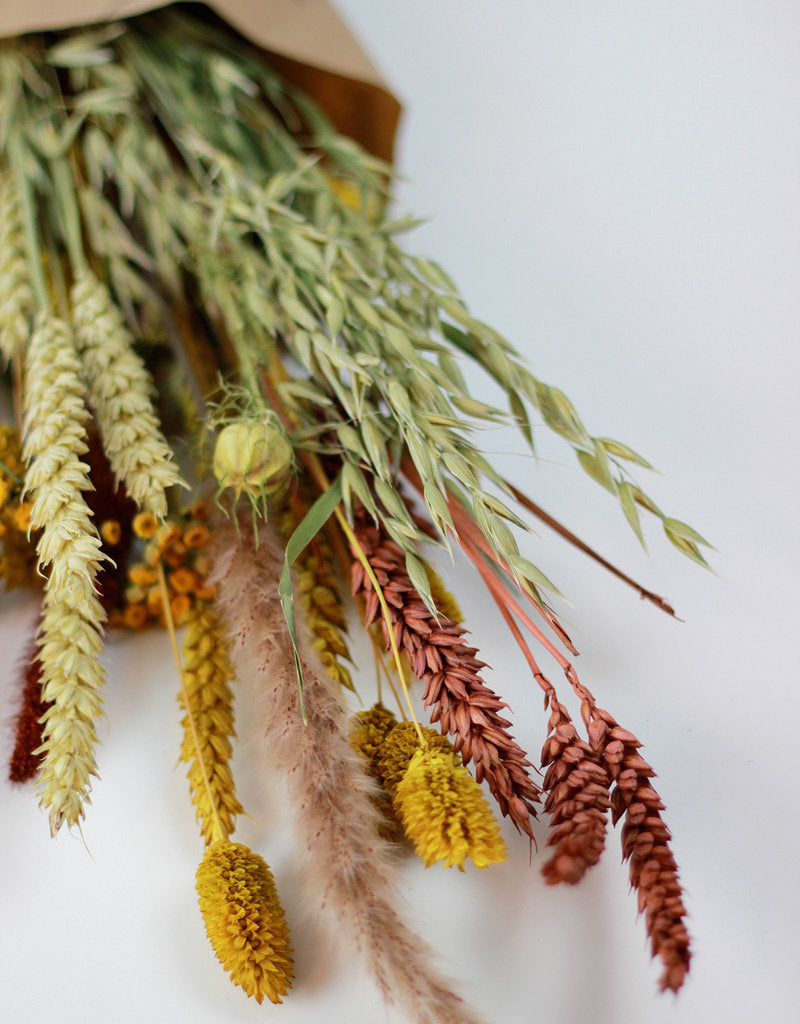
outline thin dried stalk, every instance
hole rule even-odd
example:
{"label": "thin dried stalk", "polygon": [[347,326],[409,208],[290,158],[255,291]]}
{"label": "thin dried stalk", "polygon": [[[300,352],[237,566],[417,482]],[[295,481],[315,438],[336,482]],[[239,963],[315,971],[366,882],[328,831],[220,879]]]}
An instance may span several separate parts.
{"label": "thin dried stalk", "polygon": [[336,689],[311,649],[301,621],[299,631],[303,664],[306,719],[304,723],[289,639],[277,589],[283,556],[272,532],[266,529],[260,532],[258,547],[231,524],[220,525],[211,543],[219,589],[217,606],[232,635],[234,663],[240,676],[255,679],[264,698],[264,755],[271,769],[285,773],[295,808],[297,827],[306,856],[306,880],[325,911],[338,943],[346,930],[372,970],[387,1001],[399,1003],[418,1024],[471,1024],[478,1020],[446,981],[433,970],[434,953],[404,923],[390,879],[392,872],[386,846],[375,835],[379,817],[370,801],[375,789],[348,742],[346,716]]}
{"label": "thin dried stalk", "polygon": [[[534,814],[540,791],[527,773],[531,765],[525,753],[509,734],[510,722],[498,713],[505,705],[481,680],[480,671],[485,665],[476,658],[477,650],[465,644],[463,627],[443,616],[436,618],[425,606],[405,569],[405,558],[401,549],[361,512],[355,518],[356,534],[389,603],[397,645],[406,652],[413,673],[425,683],[424,702],[431,710],[431,720],[439,723],[442,732],[454,736],[454,747],[465,763],[475,762],[477,781],[485,779],[503,814],[509,816],[518,830],[532,836],[530,817]],[[369,627],[379,616],[378,598],[360,564],[354,561],[352,570],[353,592],[363,594],[366,600],[365,621]]]}
{"label": "thin dried stalk", "polygon": [[105,450],[115,474],[139,508],[164,519],[167,511],[166,488],[183,482],[161,431],[151,398],[152,380],[143,362],[133,349],[133,340],[106,287],[89,271],[83,271],[78,276],[72,290],[73,315],[76,337]]}
{"label": "thin dried stalk", "polygon": [[637,893],[639,913],[644,912],[652,955],[661,959],[664,968],[660,980],[660,988],[678,992],[691,966],[690,937],[684,921],[687,914],[679,881],[677,864],[669,844],[671,833],[660,815],[664,805],[650,780],[656,773],[639,753],[640,743],[633,734],[619,726],[613,717],[603,709],[595,708],[595,716],[590,726],[590,737],[615,783],[611,796],[612,819],[615,824],[624,816],[622,832],[623,859],[629,861],[630,882]]}

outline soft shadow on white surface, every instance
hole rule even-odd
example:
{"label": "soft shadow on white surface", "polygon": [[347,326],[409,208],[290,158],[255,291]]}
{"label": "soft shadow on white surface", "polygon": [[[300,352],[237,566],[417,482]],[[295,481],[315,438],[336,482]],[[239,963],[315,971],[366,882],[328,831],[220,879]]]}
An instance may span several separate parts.
{"label": "soft shadow on white surface", "polygon": [[[416,923],[470,999],[495,1024],[689,1024],[793,1019],[800,1001],[798,982],[795,755],[800,703],[797,685],[797,417],[800,240],[799,11],[791,4],[445,2],[344,0],[339,5],[407,106],[398,163],[412,183],[401,189],[403,207],[434,218],[408,244],[440,261],[458,281],[474,312],[513,339],[542,378],[565,389],[593,432],[627,441],[664,472],[642,482],[664,510],[692,523],[716,544],[715,577],[688,564],[652,526],[645,556],[612,501],[580,472],[567,448],[538,431],[543,464],[534,464],[512,433],[496,431],[484,438],[493,458],[543,505],[646,585],[670,598],[684,621],[670,621],[540,527],[523,547],[571,599],[563,615],[582,653],[577,666],[599,701],[644,741],[665,804],[690,909],[696,956],[689,982],[677,1000],[659,993],[614,833],[602,864],[576,889],[549,889],[537,871],[542,860],[506,827],[511,859],[490,872],[449,873],[408,862],[400,883]],[[270,860],[296,931],[298,985],[283,1007],[257,1006],[229,984],[207,944],[195,903],[192,876],[201,853],[182,769],[176,767],[179,732],[173,667],[162,635],[113,642],[106,731],[83,843],[65,834],[51,842],[32,793],[2,786],[0,987],[7,1021],[117,1022],[188,1021],[382,1022],[393,1019],[347,949],[325,942],[303,896],[282,787],[258,779],[258,726],[242,708],[237,769],[246,804],[260,826],[243,821],[238,834]],[[521,746],[537,756],[546,733],[540,698],[498,617],[463,566],[443,566],[483,655],[493,668],[488,681],[510,702]],[[3,719],[10,714],[14,658],[35,609],[2,603]],[[469,381],[491,400],[495,392],[473,372]]]}

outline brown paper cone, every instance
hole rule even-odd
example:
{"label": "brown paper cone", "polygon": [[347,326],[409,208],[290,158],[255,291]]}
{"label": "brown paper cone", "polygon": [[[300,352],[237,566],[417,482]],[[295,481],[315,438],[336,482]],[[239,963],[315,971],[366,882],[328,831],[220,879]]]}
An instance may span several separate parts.
{"label": "brown paper cone", "polygon": [[[354,138],[382,159],[391,160],[400,107],[371,61],[327,0],[206,0],[206,4],[233,27],[272,56],[271,63],[289,80],[310,94],[334,122],[338,130]],[[36,31],[53,30],[129,17],[169,4],[171,0],[0,0],[0,38]]]}

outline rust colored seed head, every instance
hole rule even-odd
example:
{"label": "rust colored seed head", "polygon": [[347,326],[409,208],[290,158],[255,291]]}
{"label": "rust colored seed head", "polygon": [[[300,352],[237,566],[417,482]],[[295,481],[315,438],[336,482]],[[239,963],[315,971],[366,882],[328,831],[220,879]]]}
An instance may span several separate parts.
{"label": "rust colored seed head", "polygon": [[653,956],[661,959],[664,968],[660,980],[660,990],[679,991],[691,966],[690,937],[684,922],[686,914],[676,861],[669,845],[670,833],[661,816],[664,806],[650,780],[656,774],[638,752],[641,744],[634,735],[619,726],[608,712],[597,708],[590,729],[590,738],[616,784],[611,796],[612,819],[615,824],[624,816],[622,832],[623,860],[628,860],[631,885],[636,890],[639,912],[644,914]]}
{"label": "rust colored seed head", "polygon": [[545,809],[551,816],[551,830],[546,844],[555,850],[542,869],[548,884],[577,884],[588,869],[598,862],[604,847],[609,801],[609,774],[595,751],[580,738],[564,706],[551,697],[550,733],[542,753],[542,764],[547,767],[543,788],[547,794]]}
{"label": "rust colored seed head", "polygon": [[29,782],[37,776],[40,768],[41,758],[40,748],[43,740],[43,730],[41,719],[50,704],[42,700],[42,666],[37,656],[37,649],[35,643],[30,644],[25,656],[26,660],[22,676],[22,688],[20,705],[14,724],[15,742],[9,765],[8,777],[11,782],[18,783]]}
{"label": "rust colored seed head", "polygon": [[[477,651],[466,643],[462,626],[442,616],[437,619],[426,608],[407,574],[402,550],[375,526],[363,511],[355,519],[356,536],[385,595],[398,647],[405,651],[414,674],[425,683],[424,701],[433,722],[437,722],[442,732],[453,736],[453,745],[465,763],[474,762],[477,782],[485,779],[503,814],[509,816],[518,830],[532,836],[530,817],[535,815],[540,791],[527,772],[531,765],[525,753],[509,734],[510,722],[499,713],[506,705],[481,680],[480,671],[486,665],[476,658]],[[381,616],[378,598],[360,563],[353,561],[353,594],[363,594],[366,604],[365,621],[368,626]],[[384,633],[388,642],[388,632],[383,622]]]}

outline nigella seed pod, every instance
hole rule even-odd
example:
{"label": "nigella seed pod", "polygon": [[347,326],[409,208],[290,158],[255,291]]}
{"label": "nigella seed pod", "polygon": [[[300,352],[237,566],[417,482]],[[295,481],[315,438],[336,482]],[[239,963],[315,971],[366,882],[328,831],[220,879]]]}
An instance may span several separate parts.
{"label": "nigella seed pod", "polygon": [[238,499],[244,491],[250,494],[273,494],[283,485],[287,478],[292,465],[292,450],[284,434],[273,424],[257,421],[244,420],[228,424],[220,432],[216,443],[213,461],[213,471],[221,489],[232,487]]}

